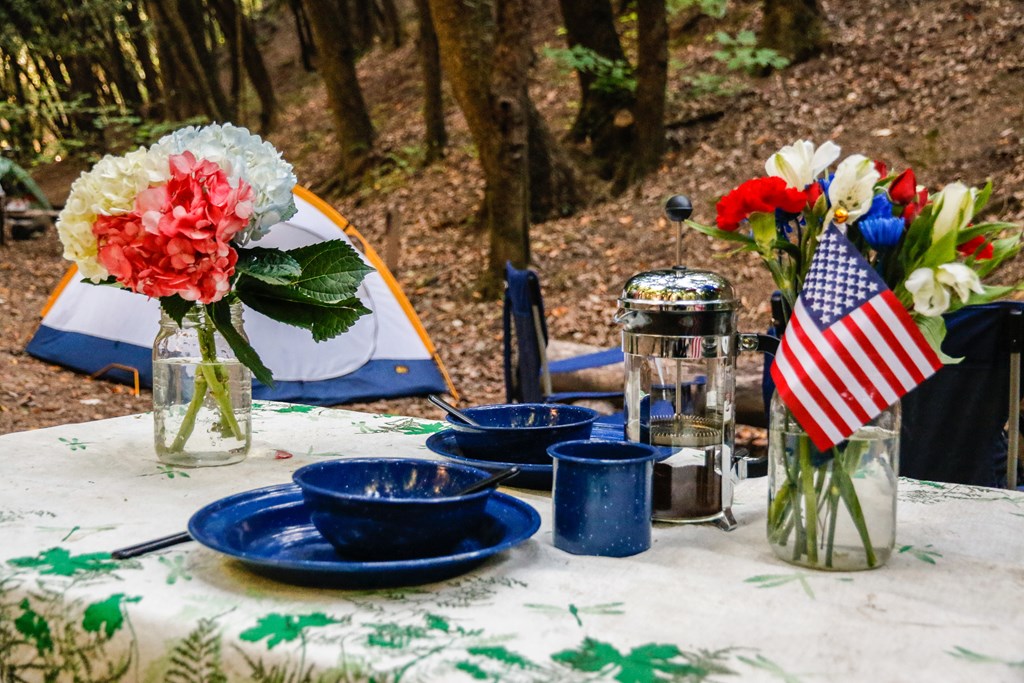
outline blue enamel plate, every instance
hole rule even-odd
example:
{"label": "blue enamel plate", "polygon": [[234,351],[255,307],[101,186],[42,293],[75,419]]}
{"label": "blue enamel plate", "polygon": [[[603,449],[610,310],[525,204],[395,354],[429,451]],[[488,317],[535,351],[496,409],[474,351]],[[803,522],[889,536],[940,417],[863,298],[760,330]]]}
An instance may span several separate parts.
{"label": "blue enamel plate", "polygon": [[192,538],[203,545],[237,559],[255,572],[286,583],[322,587],[368,588],[420,585],[442,580],[467,572],[492,556],[513,547],[531,537],[539,529],[540,517],[531,505],[507,494],[496,492],[491,495],[485,509],[486,519],[479,531],[463,540],[449,554],[419,559],[368,562],[350,561],[340,556],[314,527],[298,486],[291,484],[282,484],[236,494],[207,505],[192,516],[188,528]]}

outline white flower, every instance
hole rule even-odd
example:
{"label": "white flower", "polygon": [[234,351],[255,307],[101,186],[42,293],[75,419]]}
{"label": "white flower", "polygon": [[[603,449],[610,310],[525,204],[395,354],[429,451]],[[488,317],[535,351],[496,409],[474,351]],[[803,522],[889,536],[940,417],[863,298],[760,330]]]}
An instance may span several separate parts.
{"label": "white flower", "polygon": [[108,272],[97,260],[98,246],[91,227],[99,215],[115,215],[132,211],[137,194],[151,185],[164,183],[169,179],[170,173],[166,154],[160,151],[147,150],[141,147],[120,157],[106,155],[90,170],[83,173],[73,184],[67,201],[57,220],[58,234],[64,246],[64,258],[75,261],[83,276],[97,282],[108,277]]}
{"label": "white flower", "polygon": [[939,266],[935,278],[941,284],[951,289],[960,299],[962,303],[967,303],[971,293],[984,294],[984,289],[978,275],[972,268],[960,263],[948,263]]}
{"label": "white flower", "polygon": [[767,160],[765,167],[768,176],[779,177],[785,180],[788,186],[802,190],[820,176],[823,171],[839,157],[840,148],[829,140],[816,148],[812,141],[800,140],[790,145],[785,146]]}
{"label": "white flower", "polygon": [[296,212],[292,191],[297,181],[292,167],[270,143],[251,133],[247,129],[228,123],[205,126],[201,128],[191,127],[182,128],[162,138],[153,146],[174,155],[190,150],[198,159],[204,159],[217,163],[236,187],[239,179],[243,179],[252,186],[254,193],[254,214],[247,229],[235,236],[234,241],[240,244],[262,237],[272,225],[289,218]]}
{"label": "white flower", "polygon": [[914,310],[925,316],[937,316],[943,314],[950,306],[950,295],[948,289],[937,281],[935,271],[930,268],[919,268],[911,273],[905,282],[906,289],[913,295]]}
{"label": "white flower", "polygon": [[959,263],[948,263],[940,265],[937,269],[920,268],[912,272],[905,282],[906,289],[913,295],[914,310],[926,316],[934,316],[942,314],[949,308],[952,294],[956,295],[962,303],[967,303],[972,293],[984,294],[984,289],[977,273],[966,265]]}
{"label": "white flower", "polygon": [[932,243],[935,243],[950,232],[958,232],[968,225],[973,217],[975,197],[977,191],[959,182],[955,182],[946,186],[933,200],[937,208],[937,212],[933,227]]}
{"label": "white flower", "polygon": [[852,222],[868,211],[871,207],[874,192],[873,188],[880,178],[872,160],[862,155],[856,154],[848,157],[840,163],[829,186],[828,193],[830,208],[824,220],[826,226],[834,220],[841,225],[847,221]]}

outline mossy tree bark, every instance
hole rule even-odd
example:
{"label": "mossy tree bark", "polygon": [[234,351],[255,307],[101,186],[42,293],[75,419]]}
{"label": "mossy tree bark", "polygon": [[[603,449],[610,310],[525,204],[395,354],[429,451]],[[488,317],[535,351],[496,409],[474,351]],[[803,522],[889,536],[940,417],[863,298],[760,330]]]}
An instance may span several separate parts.
{"label": "mossy tree bark", "polygon": [[[429,4],[438,38],[442,64],[456,99],[466,119],[477,149],[486,184],[484,202],[481,213],[490,238],[488,267],[481,280],[482,287],[489,295],[498,293],[506,259],[523,268],[530,261],[529,224],[532,204],[547,202],[553,197],[575,197],[572,175],[554,148],[552,140],[529,98],[527,87],[528,69],[532,55],[529,39],[532,4],[530,0],[430,0]],[[563,206],[561,210],[568,211],[573,207]]]}

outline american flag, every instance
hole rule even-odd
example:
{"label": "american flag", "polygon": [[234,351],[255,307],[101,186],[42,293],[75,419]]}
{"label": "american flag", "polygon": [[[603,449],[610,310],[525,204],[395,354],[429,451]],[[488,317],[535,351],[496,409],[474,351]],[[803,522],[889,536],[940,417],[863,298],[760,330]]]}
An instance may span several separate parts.
{"label": "american flag", "polygon": [[831,224],[821,236],[809,271],[770,371],[781,398],[821,452],[844,440],[940,368],[940,360],[892,292],[844,235]]}

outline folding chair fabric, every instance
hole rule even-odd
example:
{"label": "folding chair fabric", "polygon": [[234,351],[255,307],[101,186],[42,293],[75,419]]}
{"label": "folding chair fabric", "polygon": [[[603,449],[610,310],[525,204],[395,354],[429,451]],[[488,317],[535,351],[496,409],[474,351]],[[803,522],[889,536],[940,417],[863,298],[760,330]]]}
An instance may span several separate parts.
{"label": "folding chair fabric", "polygon": [[[514,268],[509,262],[506,266],[506,282],[503,310],[503,358],[507,402],[565,402],[584,399],[605,399],[621,396],[621,392],[564,392],[549,395],[545,393],[543,377],[546,361],[545,350],[548,339],[545,312],[539,279],[534,270]],[[546,368],[549,373],[569,372],[612,364],[622,360],[622,351],[616,348],[553,362]]]}
{"label": "folding chair fabric", "polygon": [[920,479],[996,487],[1006,486],[1007,440],[1004,428],[1009,416],[1011,351],[1021,338],[1021,316],[1013,311],[1024,312],[1024,303],[1007,301],[966,307],[946,316],[947,335],[942,349],[951,356],[964,359],[958,364],[946,366],[903,398],[900,467],[900,474]]}

